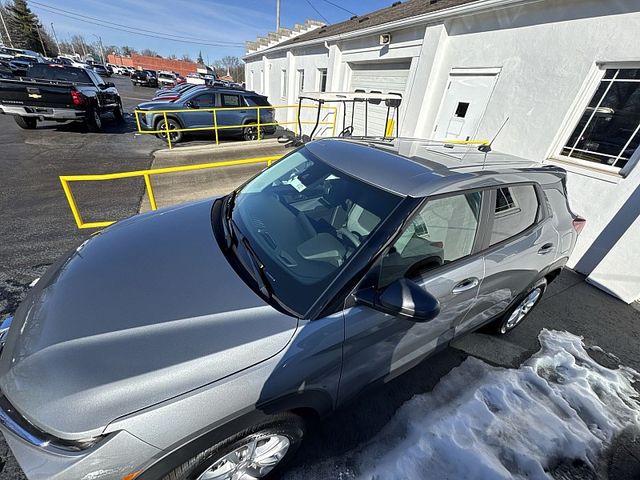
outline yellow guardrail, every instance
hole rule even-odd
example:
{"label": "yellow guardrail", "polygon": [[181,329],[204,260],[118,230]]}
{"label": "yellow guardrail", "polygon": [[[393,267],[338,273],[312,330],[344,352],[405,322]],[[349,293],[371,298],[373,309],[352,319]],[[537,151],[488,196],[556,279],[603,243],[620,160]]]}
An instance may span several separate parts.
{"label": "yellow guardrail", "polygon": [[[300,114],[300,109],[310,109],[317,110],[317,106],[309,105],[279,105],[275,106],[233,107],[198,108],[194,109],[154,110],[147,111],[135,109],[134,112],[138,133],[145,134],[165,134],[169,149],[173,148],[169,132],[215,131],[215,144],[219,145],[219,130],[255,127],[257,131],[257,141],[261,140],[261,127],[273,126],[294,125],[294,133],[298,135],[298,125],[316,125],[316,120],[306,120],[298,122],[298,118]],[[202,113],[207,112],[212,113],[212,126],[168,129],[168,119],[172,114],[183,113]],[[256,122],[249,124],[225,125],[218,125],[218,112],[226,112],[240,110],[246,111],[251,110],[256,110]],[[260,110],[296,109],[296,120],[280,122],[261,122]],[[318,126],[331,126],[331,136],[335,136],[337,110],[337,106],[322,106],[321,111],[328,111],[333,114],[331,120],[327,120],[326,112],[323,120],[318,121]],[[157,117],[162,116],[165,128],[161,129],[154,129],[154,125],[150,125],[148,129],[141,126],[140,115],[152,116],[152,123],[155,124]]]}
{"label": "yellow guardrail", "polygon": [[265,163],[269,166],[275,161],[279,160],[282,156],[266,156],[246,159],[215,162],[200,164],[124,172],[104,174],[70,175],[60,176],[62,187],[71,210],[72,214],[79,229],[92,228],[100,228],[107,227],[117,221],[110,221],[84,222],[81,215],[70,187],[70,182],[93,181],[102,181],[128,178],[143,177],[149,199],[151,210],[158,210],[151,180],[151,176],[179,172],[191,171],[209,169],[231,166],[252,164]]}

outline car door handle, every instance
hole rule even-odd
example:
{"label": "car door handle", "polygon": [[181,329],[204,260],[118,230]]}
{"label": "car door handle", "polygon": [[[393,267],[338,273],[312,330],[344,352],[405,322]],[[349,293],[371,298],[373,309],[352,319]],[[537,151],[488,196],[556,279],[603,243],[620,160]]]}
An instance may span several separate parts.
{"label": "car door handle", "polygon": [[543,255],[549,253],[553,250],[554,244],[552,243],[546,243],[548,244],[544,244],[538,251],[538,254]]}
{"label": "car door handle", "polygon": [[468,278],[457,284],[452,290],[452,294],[458,294],[463,292],[474,288],[478,286],[479,282],[479,278],[471,277],[473,278]]}

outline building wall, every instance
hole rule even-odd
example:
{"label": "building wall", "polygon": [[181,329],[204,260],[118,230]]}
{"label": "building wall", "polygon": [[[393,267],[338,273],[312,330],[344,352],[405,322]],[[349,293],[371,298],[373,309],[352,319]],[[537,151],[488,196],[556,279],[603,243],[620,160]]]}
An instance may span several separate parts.
{"label": "building wall", "polygon": [[[287,53],[289,73],[301,68],[314,68],[326,60],[329,72],[328,90],[348,91],[352,65],[360,63],[407,59],[411,65],[401,112],[401,135],[432,139],[434,126],[452,68],[500,68],[499,77],[478,131],[477,138],[492,138],[505,119],[510,119],[494,143],[494,149],[545,163],[559,164],[568,171],[569,198],[573,210],[588,219],[568,265],[589,276],[589,280],[628,302],[640,298],[640,256],[636,253],[640,238],[640,164],[626,176],[600,170],[595,164],[586,166],[556,158],[559,151],[588,102],[599,80],[599,63],[634,62],[640,67],[640,4],[635,0],[602,1],[598,0],[546,0],[459,18],[441,23],[392,31],[392,43],[387,47],[380,47],[377,34],[324,46],[325,56],[293,49]],[[288,102],[295,102],[290,88]],[[279,71],[285,63],[280,59]]]}
{"label": "building wall", "polygon": [[172,71],[184,75],[196,72],[197,64],[193,62],[146,56],[134,54],[129,57],[126,57],[109,54],[106,60],[110,63],[127,66],[140,67],[144,69]]}

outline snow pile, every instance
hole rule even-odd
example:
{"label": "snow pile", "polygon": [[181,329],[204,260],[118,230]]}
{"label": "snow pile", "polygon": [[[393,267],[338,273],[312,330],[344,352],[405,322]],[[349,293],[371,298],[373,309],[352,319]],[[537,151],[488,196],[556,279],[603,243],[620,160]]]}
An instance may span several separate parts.
{"label": "snow pile", "polygon": [[640,379],[640,374],[624,366],[613,370],[600,365],[588,355],[580,338],[566,332],[543,330],[539,336],[542,349],[517,370],[492,367],[472,356],[443,378],[431,393],[416,396],[401,407],[386,427],[370,442],[349,455],[350,461],[335,460],[338,465],[355,465],[355,469],[348,468],[339,476],[352,478],[356,476],[365,479],[432,479],[457,478],[474,479],[549,478],[548,470],[564,459],[579,459],[595,470],[601,454],[617,433],[627,426],[640,423],[640,402],[632,383]]}

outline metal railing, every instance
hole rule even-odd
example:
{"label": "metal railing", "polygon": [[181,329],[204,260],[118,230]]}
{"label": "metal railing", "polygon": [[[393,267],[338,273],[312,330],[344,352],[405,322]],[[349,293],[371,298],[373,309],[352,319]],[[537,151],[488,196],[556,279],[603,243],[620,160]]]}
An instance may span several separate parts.
{"label": "metal railing", "polygon": [[81,215],[72,191],[70,187],[70,182],[95,181],[102,181],[128,178],[143,177],[148,195],[151,210],[158,210],[151,180],[151,176],[179,172],[201,170],[232,166],[265,163],[268,167],[275,161],[279,160],[282,156],[266,156],[246,159],[224,161],[201,164],[171,167],[105,174],[71,175],[60,176],[59,178],[64,192],[76,224],[79,229],[93,228],[101,228],[106,227],[116,222],[117,220],[108,221],[84,222]]}
{"label": "metal railing", "polygon": [[[302,109],[310,109],[317,110],[317,106],[309,105],[279,105],[273,106],[233,107],[198,108],[166,110],[134,110],[138,133],[145,134],[165,134],[169,149],[173,148],[171,137],[172,132],[214,131],[216,145],[219,145],[219,131],[227,129],[241,129],[255,127],[257,131],[257,141],[261,140],[263,127],[274,126],[274,127],[294,124],[294,133],[298,136],[298,128],[304,125],[316,125],[316,120],[298,120]],[[175,114],[202,113],[209,111],[212,115],[212,125],[204,127],[194,127],[169,129],[168,120]],[[218,125],[218,112],[240,111],[256,110],[256,118],[255,123],[248,123],[232,125]],[[261,110],[295,109],[295,120],[264,122],[261,118]],[[337,106],[322,106],[321,109],[330,113],[325,113],[323,119],[317,122],[317,126],[326,126],[331,128],[331,136],[335,136],[337,110]],[[141,124],[140,115],[151,116],[149,125],[146,121],[142,122],[149,127],[144,129]],[[164,129],[158,129],[154,127],[159,115],[164,121]],[[330,114],[332,120],[326,120]]]}

